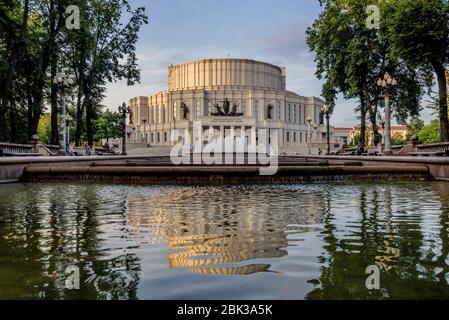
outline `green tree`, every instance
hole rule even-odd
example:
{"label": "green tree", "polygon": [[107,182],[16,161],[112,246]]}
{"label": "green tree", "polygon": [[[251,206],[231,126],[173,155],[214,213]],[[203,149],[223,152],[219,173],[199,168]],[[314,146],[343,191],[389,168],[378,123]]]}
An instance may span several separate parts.
{"label": "green tree", "polygon": [[[51,82],[58,72],[75,75],[77,84],[66,90],[66,101],[69,115],[75,110],[74,118],[76,122],[76,141],[79,146],[82,139],[87,139],[91,145],[95,134],[95,120],[103,108],[101,104],[108,83],[118,80],[126,80],[129,86],[140,80],[140,72],[138,68],[135,50],[141,25],[148,22],[144,7],[132,8],[128,0],[0,0],[0,141],[25,142],[34,134],[38,132],[40,118],[45,114],[47,104],[50,108],[51,126],[50,144],[58,144],[58,110],[56,86]],[[81,30],[68,30],[65,26],[67,5],[77,5],[81,11]]]}
{"label": "green tree", "polygon": [[392,145],[402,145],[407,144],[407,142],[404,138],[402,134],[398,132],[394,132],[396,133],[393,133],[391,140]]}
{"label": "green tree", "polygon": [[[376,82],[387,71],[394,75],[399,81],[399,86],[392,102],[396,118],[404,122],[407,117],[418,115],[420,110],[419,101],[423,93],[421,87],[421,81],[429,81],[426,77],[421,75],[420,71],[389,54],[388,43],[385,34],[386,26],[384,22],[379,30],[368,28],[366,24],[368,16],[366,12],[367,4],[366,0],[320,0],[323,10],[319,17],[307,31],[307,39],[309,47],[316,53],[317,73],[318,78],[326,80],[323,89],[323,95],[328,104],[334,105],[337,92],[343,93],[344,98],[357,98],[360,104],[355,111],[360,112],[361,132],[360,142],[366,144],[366,121],[368,115],[375,142],[380,142],[380,137],[378,127],[378,111],[384,102],[381,96],[381,91]],[[378,0],[371,4],[379,4],[383,1]]]}
{"label": "green tree", "polygon": [[361,135],[360,133],[356,133],[354,136],[354,137],[352,145],[357,146],[361,143]]}
{"label": "green tree", "polygon": [[388,22],[388,40],[390,44],[390,51],[392,55],[414,66],[426,69],[432,69],[435,73],[437,78],[439,90],[439,107],[440,141],[446,142],[449,141],[449,132],[447,98],[447,89],[445,71],[445,65],[447,65],[449,58],[449,4],[447,0],[396,0],[396,1],[384,1],[384,15],[383,19]]}
{"label": "green tree", "polygon": [[71,69],[75,71],[78,93],[77,99],[76,130],[76,144],[79,145],[82,131],[85,124],[88,143],[93,144],[95,129],[94,123],[102,108],[101,102],[104,97],[107,83],[119,80],[126,80],[128,85],[132,85],[140,80],[140,71],[137,64],[136,49],[136,44],[139,38],[138,34],[142,25],[149,22],[144,7],[132,8],[127,0],[76,0],[72,1],[80,7],[81,19],[81,29],[67,34],[68,47],[66,56],[69,58]]}
{"label": "green tree", "polygon": [[112,112],[108,110],[102,113],[96,121],[95,119],[95,140],[99,141],[100,139],[106,139],[108,143],[110,138],[118,138],[121,136],[122,118],[120,114],[116,112]]}
{"label": "green tree", "polygon": [[425,126],[419,131],[418,136],[421,141],[425,144],[439,143],[440,139],[440,125],[438,120],[433,120],[430,125]]}
{"label": "green tree", "polygon": [[13,96],[12,87],[16,73],[16,69],[19,59],[22,57],[25,50],[30,7],[29,9],[30,0],[25,0],[22,8],[20,1],[7,1],[1,0],[0,3],[0,80],[0,141],[4,141],[7,136],[6,114],[10,105],[12,94]]}
{"label": "green tree", "polygon": [[46,114],[41,117],[40,118],[37,131],[38,136],[40,141],[46,144],[50,144],[51,142],[51,116],[47,114]]}
{"label": "green tree", "polygon": [[407,135],[406,140],[409,141],[411,137],[416,136],[417,136],[424,126],[424,121],[418,118],[412,118],[412,119],[407,125]]}

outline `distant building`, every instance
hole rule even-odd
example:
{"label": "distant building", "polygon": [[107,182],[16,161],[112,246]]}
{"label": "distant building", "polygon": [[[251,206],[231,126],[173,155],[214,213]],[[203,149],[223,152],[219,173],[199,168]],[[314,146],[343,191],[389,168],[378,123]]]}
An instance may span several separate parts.
{"label": "distant building", "polygon": [[[355,145],[357,142],[361,132],[361,128],[359,124],[351,128],[335,128],[335,132],[334,134],[336,141],[342,144],[351,145]],[[406,140],[408,131],[407,126],[403,125],[396,126],[391,126],[391,135],[393,139],[402,140]],[[373,138],[372,129],[370,126],[366,126],[366,131],[367,145],[373,145]],[[383,136],[383,130],[379,126],[378,132]]]}
{"label": "distant building", "polygon": [[336,142],[343,145],[347,145],[350,144],[350,138],[353,128],[335,128],[334,131],[334,137]]}

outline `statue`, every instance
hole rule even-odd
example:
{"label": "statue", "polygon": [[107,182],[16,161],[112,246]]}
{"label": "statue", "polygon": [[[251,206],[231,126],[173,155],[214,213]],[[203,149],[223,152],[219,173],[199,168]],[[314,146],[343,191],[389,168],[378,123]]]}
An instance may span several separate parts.
{"label": "statue", "polygon": [[238,105],[237,103],[234,103],[232,109],[231,114],[230,112],[230,116],[235,116],[237,115],[237,111]]}
{"label": "statue", "polygon": [[183,112],[183,119],[186,120],[187,120],[187,116],[189,112],[189,109],[185,103],[184,102],[181,104],[181,108]]}
{"label": "statue", "polygon": [[232,111],[230,105],[231,105],[229,99],[228,101],[227,97],[223,103],[223,107],[220,107],[219,104],[215,104],[214,107],[216,108],[217,112],[212,114],[212,116],[232,116],[234,117],[239,116],[243,116],[243,113],[237,113],[237,110],[239,105],[238,103],[234,103],[232,109]]}
{"label": "statue", "polygon": [[225,114],[221,108],[218,104],[216,104],[213,106],[217,109],[217,113],[213,114],[215,116],[225,116]]}
{"label": "statue", "polygon": [[133,125],[134,123],[134,116],[132,111],[130,109],[129,114],[129,119],[130,125]]}
{"label": "statue", "polygon": [[268,104],[267,109],[267,119],[271,120],[272,118],[272,110],[275,108],[270,104]]}
{"label": "statue", "polygon": [[225,115],[229,115],[230,107],[230,103],[228,99],[226,97],[225,100],[223,103],[223,107]]}

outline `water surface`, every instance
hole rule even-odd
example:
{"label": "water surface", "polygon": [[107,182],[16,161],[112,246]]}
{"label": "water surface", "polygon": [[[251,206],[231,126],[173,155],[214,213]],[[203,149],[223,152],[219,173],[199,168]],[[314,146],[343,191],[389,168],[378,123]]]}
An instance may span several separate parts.
{"label": "water surface", "polygon": [[[209,187],[108,185],[96,184],[16,184],[0,186],[0,298],[66,299],[360,299],[449,298],[449,183],[414,182],[410,183],[335,183],[291,185]],[[367,290],[365,283],[367,278],[366,267],[376,265],[380,271],[381,290]],[[70,266],[80,268],[80,290],[67,290],[65,269]]]}

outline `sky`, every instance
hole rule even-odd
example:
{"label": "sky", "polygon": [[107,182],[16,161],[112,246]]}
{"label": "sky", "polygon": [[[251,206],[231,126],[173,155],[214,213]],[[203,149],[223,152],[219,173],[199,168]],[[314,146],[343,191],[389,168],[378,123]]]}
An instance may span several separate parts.
{"label": "sky", "polygon": [[[137,48],[138,61],[141,71],[141,83],[128,88],[125,81],[109,84],[107,96],[103,102],[108,108],[114,110],[122,103],[136,96],[148,96],[167,88],[167,69],[170,64],[176,65],[191,60],[226,57],[258,60],[287,67],[287,89],[304,96],[321,96],[322,82],[315,77],[316,67],[313,53],[307,48],[305,31],[318,16],[321,9],[317,0],[150,0],[129,0],[133,7],[145,6],[149,18],[149,24],[143,26]],[[331,120],[332,125],[343,127],[350,127],[358,123],[354,109],[358,102],[354,100],[346,101],[340,97]],[[432,118],[429,111],[424,111],[423,117],[428,123]]]}

